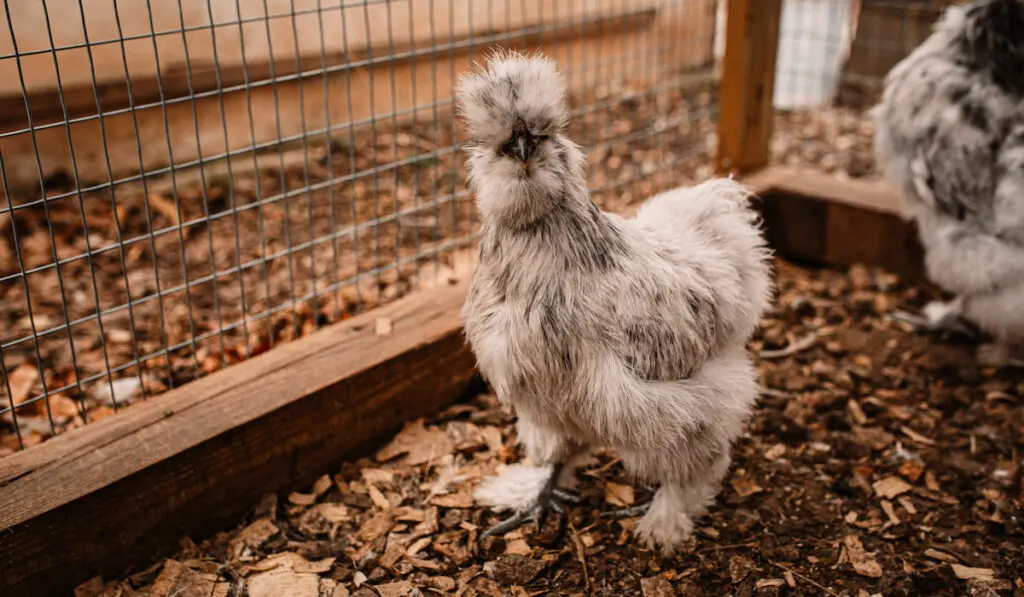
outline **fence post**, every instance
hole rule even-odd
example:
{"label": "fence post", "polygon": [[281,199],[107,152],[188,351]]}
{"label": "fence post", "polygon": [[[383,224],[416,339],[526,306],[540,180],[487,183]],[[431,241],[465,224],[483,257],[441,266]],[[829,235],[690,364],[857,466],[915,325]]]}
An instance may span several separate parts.
{"label": "fence post", "polygon": [[720,173],[745,173],[768,165],[774,113],[772,105],[781,16],[782,0],[724,0],[727,4],[726,43],[719,97],[718,150],[715,159],[715,170]]}

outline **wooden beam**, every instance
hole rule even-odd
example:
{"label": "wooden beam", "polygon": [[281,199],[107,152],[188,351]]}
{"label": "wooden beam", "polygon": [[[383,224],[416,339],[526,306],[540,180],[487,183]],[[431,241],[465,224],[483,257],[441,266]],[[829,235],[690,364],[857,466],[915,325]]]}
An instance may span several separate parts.
{"label": "wooden beam", "polygon": [[[264,494],[305,484],[395,432],[405,420],[433,413],[465,392],[475,375],[474,360],[462,337],[460,311],[467,287],[461,284],[419,293],[326,329],[135,406],[121,414],[71,432],[0,461],[0,595],[67,595],[80,583],[98,574],[114,578],[174,551],[183,536],[207,536],[234,523]],[[376,318],[390,318],[394,332],[384,338],[374,335]]]}
{"label": "wooden beam", "polygon": [[773,166],[751,177],[760,186],[761,206],[770,245],[783,257],[824,265],[846,267],[856,264],[880,266],[912,280],[924,280],[923,251],[919,243],[915,225],[900,216],[897,193],[882,181],[842,180],[816,170]]}
{"label": "wooden beam", "polygon": [[773,100],[782,0],[727,0],[726,44],[720,92],[719,144],[715,162],[715,169],[721,173],[738,173],[747,172],[766,166],[768,162],[774,115]]}

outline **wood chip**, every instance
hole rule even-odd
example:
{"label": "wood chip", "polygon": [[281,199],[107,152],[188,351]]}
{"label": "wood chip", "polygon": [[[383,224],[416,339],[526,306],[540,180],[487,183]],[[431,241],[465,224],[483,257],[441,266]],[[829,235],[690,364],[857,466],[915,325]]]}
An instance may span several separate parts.
{"label": "wood chip", "polygon": [[262,518],[255,521],[246,527],[232,540],[230,548],[231,553],[234,558],[240,557],[246,548],[253,549],[258,548],[271,537],[279,532],[279,528],[266,518]]}
{"label": "wood chip", "polygon": [[641,579],[640,584],[643,597],[674,597],[676,594],[670,582],[661,576],[646,578]]}
{"label": "wood chip", "polygon": [[422,419],[407,424],[392,442],[377,452],[376,457],[378,462],[388,461],[403,455],[407,455],[401,464],[412,466],[423,464],[438,460],[443,456],[451,453],[454,449],[454,444],[445,431],[436,427],[426,428]]}
{"label": "wood chip", "polygon": [[768,578],[759,580],[755,584],[755,588],[760,589],[764,588],[779,587],[787,583],[784,579],[776,578]]}
{"label": "wood chip", "polygon": [[991,581],[995,580],[995,573],[993,569],[987,568],[978,568],[965,566],[957,564],[951,564],[954,573],[957,578],[965,580],[972,580]]}
{"label": "wood chip", "polygon": [[361,475],[364,481],[370,484],[390,485],[394,480],[394,473],[388,470],[372,468],[361,470]]}
{"label": "wood chip", "polygon": [[530,556],[532,553],[532,549],[526,541],[521,539],[515,539],[507,542],[504,552],[505,554],[510,555]]}
{"label": "wood chip", "polygon": [[859,403],[855,399],[850,399],[847,406],[849,414],[855,423],[862,426],[867,425],[869,420]]}
{"label": "wood chip", "polygon": [[909,498],[910,497],[902,496],[897,500],[907,513],[911,515],[917,515],[917,510],[913,503]]}
{"label": "wood chip", "polygon": [[604,498],[607,503],[617,507],[627,507],[632,506],[635,502],[634,490],[631,486],[609,482],[605,486]]}
{"label": "wood chip", "polygon": [[385,534],[390,531],[394,523],[393,515],[388,511],[380,511],[364,523],[357,532],[358,536],[365,541],[371,541]]}
{"label": "wood chip", "polygon": [[882,568],[878,562],[869,554],[866,551],[858,537],[851,535],[844,537],[844,543],[849,561],[853,567],[856,573],[862,576],[873,578],[880,578],[882,575]]}
{"label": "wood chip", "polygon": [[400,581],[374,586],[381,597],[405,597],[414,595],[415,587],[409,581]]}
{"label": "wood chip", "polygon": [[177,226],[179,223],[178,210],[173,200],[157,193],[151,193],[148,197],[150,208],[162,215],[172,225]]}
{"label": "wood chip", "polygon": [[956,556],[933,548],[928,548],[922,553],[927,557],[940,561],[952,564],[958,564],[959,560]]}
{"label": "wood chip", "polygon": [[368,484],[367,487],[369,496],[371,500],[377,508],[385,510],[390,509],[391,505],[389,501],[379,489],[373,484]]}
{"label": "wood chip", "polygon": [[912,489],[912,486],[902,479],[895,476],[888,476],[874,483],[872,487],[877,495],[884,498],[891,499],[903,494]]}
{"label": "wood chip", "polygon": [[315,505],[312,509],[314,511],[329,523],[334,524],[349,520],[348,510],[344,504],[336,503],[323,503]]}
{"label": "wood chip", "polygon": [[930,446],[935,445],[935,441],[905,426],[901,426],[899,430],[910,439],[921,444]]}
{"label": "wood chip", "polygon": [[315,482],[312,491],[315,496],[320,497],[330,489],[333,483],[329,475],[323,475]]}
{"label": "wood chip", "polygon": [[786,452],[786,448],[785,444],[781,443],[777,443],[767,450],[764,454],[765,459],[773,462],[784,456]]}
{"label": "wood chip", "polygon": [[755,481],[748,477],[742,476],[731,478],[730,484],[738,495],[745,498],[764,491],[762,487],[758,485]]}
{"label": "wood chip", "polygon": [[903,463],[898,470],[899,474],[912,483],[916,483],[925,472],[925,467],[919,460],[911,459]]}
{"label": "wood chip", "polygon": [[881,504],[883,511],[886,515],[890,523],[896,525],[901,524],[901,521],[896,514],[893,504],[887,500],[882,500]]}
{"label": "wood chip", "polygon": [[504,447],[501,431],[498,427],[490,426],[480,427],[481,436],[482,435],[489,451],[495,454],[501,453]]}
{"label": "wood chip", "polygon": [[285,595],[292,597],[319,597],[319,579],[317,575],[312,573],[301,573],[284,566],[280,566],[268,571],[256,573],[249,577],[246,584],[249,597],[281,597]]}
{"label": "wood chip", "polygon": [[434,496],[428,499],[430,504],[440,507],[446,508],[465,509],[471,509],[475,505],[471,484],[465,484],[459,488],[458,492],[451,494]]}
{"label": "wood chip", "polygon": [[288,497],[288,501],[293,504],[299,506],[309,506],[316,503],[316,496],[313,494],[302,493],[296,492],[292,492]]}
{"label": "wood chip", "polygon": [[[220,581],[216,576],[199,573],[174,560],[166,560],[159,576],[150,588],[147,597],[227,597],[230,588],[228,583]],[[251,597],[263,597],[261,596],[250,591]],[[297,594],[296,597],[306,597]],[[313,593],[310,597],[317,597]]]}
{"label": "wood chip", "polygon": [[[39,375],[37,367],[34,364],[24,363],[8,374],[8,382],[10,386],[11,396],[15,405],[21,404],[32,397],[32,390],[34,386],[39,380]],[[21,411],[16,411],[20,414]]]}

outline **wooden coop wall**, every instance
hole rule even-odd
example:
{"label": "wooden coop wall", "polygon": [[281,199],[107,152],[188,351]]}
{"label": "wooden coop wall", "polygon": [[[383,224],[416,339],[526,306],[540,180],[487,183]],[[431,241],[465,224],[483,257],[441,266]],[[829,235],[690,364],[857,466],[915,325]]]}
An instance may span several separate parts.
{"label": "wooden coop wall", "polygon": [[[661,61],[653,68],[622,68],[642,79],[646,74],[711,66],[715,0],[684,0],[663,11],[661,0],[568,0],[557,3],[502,0],[438,0],[432,3],[403,0],[345,8],[344,28],[338,2],[320,1],[324,16],[317,17],[317,0],[269,0],[266,12],[262,2],[243,2],[240,15],[233,0],[118,1],[119,33],[112,0],[95,0],[85,4],[88,39],[93,42],[129,37],[126,43],[112,43],[58,52],[59,82],[52,52],[24,56],[21,66],[34,126],[62,121],[66,114],[72,118],[97,114],[92,80],[94,70],[98,97],[104,117],[106,148],[101,141],[100,122],[95,119],[30,133],[16,61],[0,60],[0,132],[26,131],[0,140],[10,188],[37,188],[39,175],[34,149],[38,149],[44,177],[71,176],[75,164],[82,185],[108,181],[106,155],[115,178],[138,174],[140,150],[145,172],[169,165],[165,117],[169,123],[171,148],[176,164],[213,156],[325,128],[328,116],[334,125],[400,113],[399,121],[411,118],[413,105],[451,100],[452,73],[460,73],[489,46],[506,43],[506,28],[513,44],[540,46],[555,56],[572,56],[575,67],[608,63],[625,47],[641,47],[648,37],[710,40],[707,44],[673,43],[664,51],[632,59]],[[19,53],[51,48],[42,3],[18,2],[10,8]],[[47,0],[54,47],[85,43],[78,0]],[[15,50],[6,22],[0,24],[0,54],[11,55]],[[276,86],[260,85],[246,93],[245,82],[265,80],[272,74],[285,80]],[[322,66],[330,68],[327,84],[332,105],[324,109]],[[161,108],[159,99],[188,97],[192,93],[202,97]],[[172,32],[184,28],[189,31],[150,38],[149,31]],[[296,17],[265,19],[266,15],[287,15],[292,9],[302,14]],[[126,109],[131,105],[151,106],[131,114]],[[502,31],[490,30],[489,14]],[[579,87],[587,77],[570,78]],[[301,81],[295,74],[315,71]],[[249,101],[255,127],[251,134]],[[152,30],[146,5],[152,6]],[[240,170],[252,160],[239,160]],[[300,103],[300,84],[306,98]]]}
{"label": "wooden coop wall", "polygon": [[964,0],[859,0],[860,8],[856,31],[849,56],[841,70],[840,81],[835,103],[839,106],[860,109],[868,108],[877,101],[884,77],[893,66],[905,57],[931,34],[933,26],[946,8],[951,5],[964,4]]}

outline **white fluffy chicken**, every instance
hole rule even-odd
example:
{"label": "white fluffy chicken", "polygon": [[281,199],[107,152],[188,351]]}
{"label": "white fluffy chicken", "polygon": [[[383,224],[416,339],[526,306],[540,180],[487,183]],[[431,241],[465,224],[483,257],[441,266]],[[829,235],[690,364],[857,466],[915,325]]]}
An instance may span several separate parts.
{"label": "white fluffy chicken", "polygon": [[882,102],[871,111],[876,124],[875,152],[888,180],[900,190],[905,215],[916,222],[925,254],[928,277],[956,297],[950,303],[936,302],[926,305],[923,319],[913,323],[922,329],[940,330],[960,327],[964,318],[993,336],[995,341],[979,346],[978,361],[985,366],[1011,365],[1024,335],[1024,0],[978,0],[968,5],[949,7],[928,39],[887,74]]}
{"label": "white fluffy chicken", "polygon": [[591,446],[614,447],[630,474],[659,486],[651,503],[624,514],[646,513],[636,528],[644,542],[669,554],[692,533],[693,521],[712,502],[730,465],[730,449],[758,397],[757,375],[745,348],[771,298],[770,256],[746,190],[733,180],[717,180],[655,196],[630,220],[601,212],[591,199],[584,179],[585,158],[579,147],[565,136],[568,115],[563,81],[552,61],[540,55],[493,54],[486,69],[463,77],[456,92],[460,111],[469,128],[468,165],[482,224],[480,256],[464,308],[466,333],[481,370],[501,401],[512,406],[518,415],[518,436],[532,465],[517,465],[481,484],[476,493],[478,503],[517,513],[487,533],[502,533],[575,497],[563,489],[572,481],[572,458]]}

